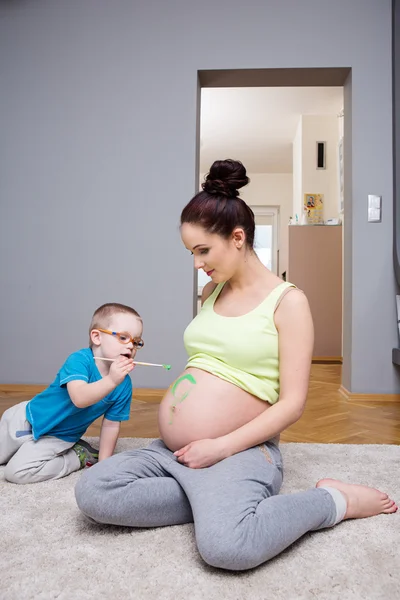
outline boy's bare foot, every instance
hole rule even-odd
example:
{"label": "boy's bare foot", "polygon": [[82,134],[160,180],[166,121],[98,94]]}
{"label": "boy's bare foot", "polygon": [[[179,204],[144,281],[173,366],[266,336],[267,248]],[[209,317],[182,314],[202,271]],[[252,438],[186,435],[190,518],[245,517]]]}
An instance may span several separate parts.
{"label": "boy's bare foot", "polygon": [[342,492],[347,502],[347,510],[344,519],[350,519],[363,518],[377,515],[383,513],[387,514],[396,512],[398,508],[393,500],[390,499],[387,494],[383,493],[376,489],[361,485],[349,484],[333,479],[321,479],[316,485],[316,487],[330,487],[335,488]]}

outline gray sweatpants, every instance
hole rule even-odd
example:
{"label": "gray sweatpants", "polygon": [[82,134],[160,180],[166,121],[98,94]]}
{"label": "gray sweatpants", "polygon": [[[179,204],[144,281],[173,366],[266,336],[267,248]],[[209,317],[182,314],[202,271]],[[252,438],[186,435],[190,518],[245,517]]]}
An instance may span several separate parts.
{"label": "gray sweatpants", "polygon": [[34,483],[63,477],[81,468],[79,457],[72,448],[75,442],[67,442],[52,436],[44,436],[37,441],[33,439],[30,423],[26,420],[26,406],[29,402],[22,402],[5,411],[0,422],[0,464],[6,464],[5,471],[5,477],[7,481],[19,484]]}
{"label": "gray sweatpants", "polygon": [[228,570],[243,570],[255,567],[277,555],[308,531],[332,526],[336,521],[336,506],[331,494],[326,489],[316,488],[290,495],[278,495],[282,481],[282,464],[280,449],[271,442],[246,450],[205,469],[192,469],[181,464],[161,440],[155,440],[148,448],[116,454],[83,473],[75,489],[78,506],[85,515],[97,522],[132,527],[156,527],[194,522],[197,545],[202,558],[210,565]]}

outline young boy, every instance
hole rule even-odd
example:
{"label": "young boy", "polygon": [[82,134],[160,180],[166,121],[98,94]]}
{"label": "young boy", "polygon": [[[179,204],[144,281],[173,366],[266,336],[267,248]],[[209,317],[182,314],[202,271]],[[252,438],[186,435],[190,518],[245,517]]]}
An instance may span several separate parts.
{"label": "young boy", "polygon": [[[143,346],[142,334],[143,324],[139,315],[133,308],[117,303],[103,304],[93,315],[89,333],[90,337],[89,347],[78,351],[69,356],[51,385],[28,402],[23,402],[6,410],[0,422],[0,464],[6,464],[5,477],[9,482],[24,484],[60,478],[112,455],[119,435],[120,422],[129,419],[132,393],[132,384],[129,374],[134,367],[133,360],[137,350]],[[99,452],[80,439],[90,425],[103,414]],[[107,358],[113,361],[105,361],[100,358]]]}

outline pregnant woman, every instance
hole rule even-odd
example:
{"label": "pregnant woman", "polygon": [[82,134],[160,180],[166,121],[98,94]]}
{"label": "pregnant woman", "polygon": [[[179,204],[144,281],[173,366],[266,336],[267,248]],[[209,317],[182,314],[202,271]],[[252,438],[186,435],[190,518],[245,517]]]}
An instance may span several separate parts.
{"label": "pregnant woman", "polygon": [[283,470],[278,435],[302,416],[306,400],[313,346],[313,326],[308,302],[303,293],[288,282],[284,282],[262,265],[253,249],[255,226],[253,212],[239,196],[238,189],[249,183],[244,165],[227,159],[213,164],[200,192],[190,201],[181,214],[181,237],[186,248],[193,254],[195,267],[204,270],[212,279],[203,289],[201,310],[184,332],[184,342],[189,357],[186,369],[168,390],[159,407],[159,429],[162,437],[147,448],[117,454],[84,472],[76,487],[77,504],[83,513],[96,522],[132,527],[156,527],[194,522],[198,550],[207,564],[224,569],[243,570],[254,567],[277,555],[307,532],[333,526],[344,519],[368,517],[382,513],[393,513],[398,509],[388,495],[374,489],[327,479],[319,481],[314,489],[288,495],[279,495]]}

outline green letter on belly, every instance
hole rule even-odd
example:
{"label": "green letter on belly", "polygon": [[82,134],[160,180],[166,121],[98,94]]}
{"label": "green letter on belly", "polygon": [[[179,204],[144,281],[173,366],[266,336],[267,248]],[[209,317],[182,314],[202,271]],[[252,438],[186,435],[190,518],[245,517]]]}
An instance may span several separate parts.
{"label": "green letter on belly", "polygon": [[[194,378],[191,374],[185,374],[177,379],[173,385],[171,389],[171,391],[172,395],[176,398],[175,392],[177,387],[182,381],[187,380],[191,383],[195,385],[196,384],[196,380]],[[183,394],[182,398],[179,399],[179,402],[181,402],[187,397],[190,392],[190,388],[188,391]]]}
{"label": "green letter on belly", "polygon": [[177,379],[173,385],[171,389],[172,394],[176,400],[172,404],[170,408],[171,414],[171,418],[169,424],[172,424],[172,416],[177,404],[183,402],[187,398],[191,391],[191,387],[183,393],[181,397],[177,397],[176,394],[177,388],[179,384],[186,380],[192,385],[196,385],[196,381],[194,377],[190,374],[185,374]]}

